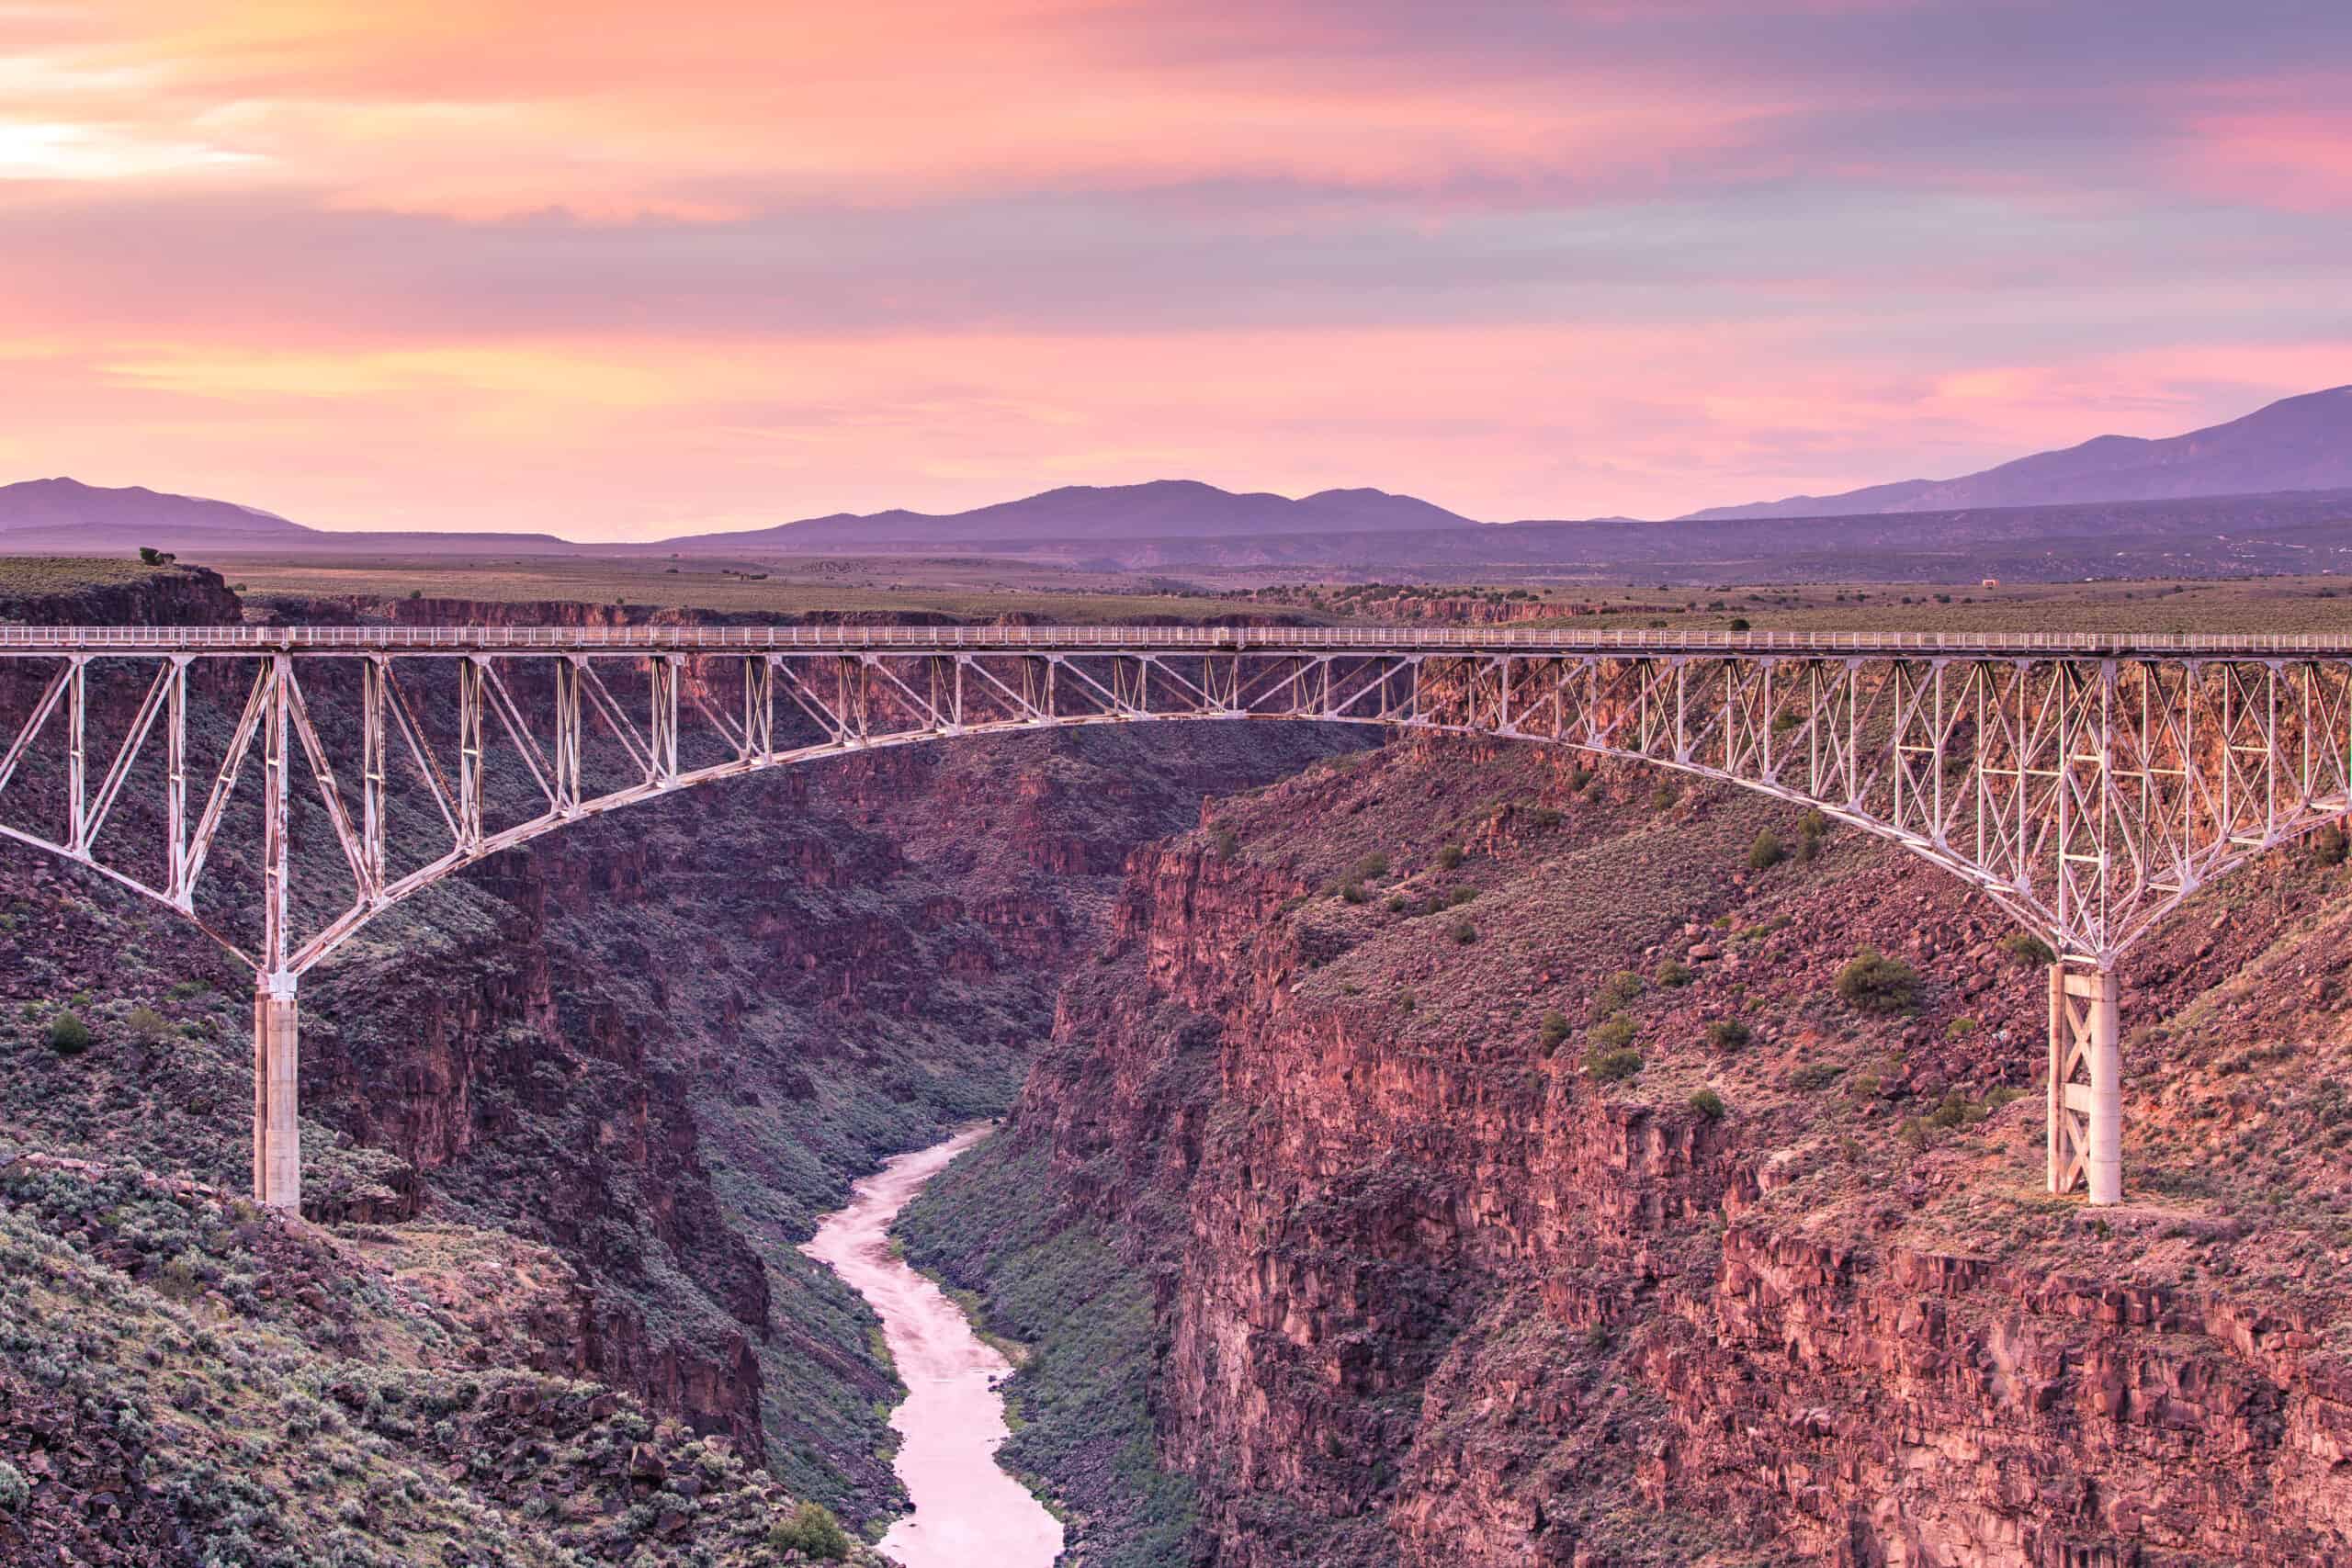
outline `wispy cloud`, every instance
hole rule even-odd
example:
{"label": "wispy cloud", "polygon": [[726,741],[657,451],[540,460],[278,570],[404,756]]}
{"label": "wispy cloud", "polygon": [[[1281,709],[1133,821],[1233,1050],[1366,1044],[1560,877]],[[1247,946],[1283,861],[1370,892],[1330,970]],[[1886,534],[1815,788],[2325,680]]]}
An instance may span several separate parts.
{"label": "wispy cloud", "polygon": [[1401,0],[876,1],[855,6],[574,5],[440,0],[358,7],[243,0],[101,0],[75,6],[0,4],[0,354],[11,366],[0,457],[17,468],[220,492],[326,523],[552,526],[585,533],[893,503],[963,505],[1043,482],[1188,472],[1253,487],[1381,482],[1488,516],[1645,512],[1961,468],[2112,426],[2156,434],[2352,374],[2340,271],[2352,198],[2352,13],[2300,0],[1705,0],[1434,6]]}

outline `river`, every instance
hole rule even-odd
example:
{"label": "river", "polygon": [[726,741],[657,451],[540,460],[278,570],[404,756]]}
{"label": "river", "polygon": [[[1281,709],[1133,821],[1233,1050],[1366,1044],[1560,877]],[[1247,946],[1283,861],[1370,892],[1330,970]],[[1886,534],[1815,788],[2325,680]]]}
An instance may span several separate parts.
{"label": "river", "polygon": [[979,1339],[960,1309],[935,1286],[891,1253],[888,1232],[896,1216],[932,1177],[987,1133],[975,1127],[944,1143],[892,1159],[878,1173],[854,1184],[851,1204],[826,1218],[803,1251],[831,1268],[870,1303],[881,1319],[888,1346],[909,1393],[890,1417],[902,1440],[894,1464],[914,1506],[878,1543],[883,1554],[908,1568],[1050,1568],[1064,1546],[1062,1524],[995,1461],[995,1451],[1009,1435],[998,1384],[1012,1370],[1001,1354]]}

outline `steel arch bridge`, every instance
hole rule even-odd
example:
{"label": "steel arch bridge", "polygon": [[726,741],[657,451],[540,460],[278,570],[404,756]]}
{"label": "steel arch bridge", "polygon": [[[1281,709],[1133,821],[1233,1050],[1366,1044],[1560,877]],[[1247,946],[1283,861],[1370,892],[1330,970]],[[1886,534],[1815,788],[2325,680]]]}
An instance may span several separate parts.
{"label": "steel arch bridge", "polygon": [[1311,720],[1531,740],[1653,763],[1809,807],[1901,845],[1974,886],[2052,947],[2048,1185],[2105,1204],[2120,1198],[2120,1075],[2114,964],[2128,946],[2190,893],[2249,858],[2352,810],[2352,640],[2316,637],[1600,633],[1464,628],[643,626],[634,627],[0,628],[0,834],[71,860],[192,920],[255,974],[254,1196],[273,1207],[300,1208],[296,1090],[298,979],[390,907],[473,863],[579,820],[709,781],[879,747],[978,734],[1155,720]]}

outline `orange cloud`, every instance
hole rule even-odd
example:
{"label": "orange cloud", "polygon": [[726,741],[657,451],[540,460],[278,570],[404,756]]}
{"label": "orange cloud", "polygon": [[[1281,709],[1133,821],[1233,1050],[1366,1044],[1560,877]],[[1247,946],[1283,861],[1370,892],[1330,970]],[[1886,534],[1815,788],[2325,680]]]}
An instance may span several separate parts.
{"label": "orange cloud", "polygon": [[[814,199],[892,200],[1055,184],[1152,186],[1214,178],[1419,190],[1466,180],[1510,182],[1654,167],[1678,151],[1730,145],[1744,121],[1781,107],[1768,94],[1675,93],[1596,61],[1588,71],[1441,70],[1395,55],[1264,58],[1231,47],[1237,20],[1215,7],[876,0],[855,6],[702,6],[691,11],[597,1],[567,7],[558,27],[541,6],[419,4],[360,8],[243,0],[196,5],[119,0],[92,6],[87,26],[27,60],[46,83],[53,177],[69,177],[74,143],[109,146],[119,176],[167,175],[182,158],[236,163],[251,182],[314,188],[332,205],[490,219],[555,209],[590,219],[732,219],[763,202]],[[41,144],[19,129],[18,177],[40,173]]]}

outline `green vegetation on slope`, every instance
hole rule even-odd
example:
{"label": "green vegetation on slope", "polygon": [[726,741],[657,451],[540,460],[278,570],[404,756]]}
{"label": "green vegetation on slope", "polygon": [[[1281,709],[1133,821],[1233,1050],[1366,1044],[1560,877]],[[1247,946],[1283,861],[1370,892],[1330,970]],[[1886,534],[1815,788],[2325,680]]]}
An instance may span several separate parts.
{"label": "green vegetation on slope", "polygon": [[[0,1451],[14,1480],[0,1515],[0,1562],[198,1562],[210,1568],[402,1568],[409,1563],[765,1568],[771,1532],[796,1523],[795,1503],[718,1441],[696,1439],[604,1388],[494,1363],[496,1350],[414,1285],[365,1265],[354,1245],[316,1231],[291,1231],[246,1204],[132,1174],[95,1176],[18,1160],[0,1172]],[[511,1263],[486,1236],[496,1272]]]}

